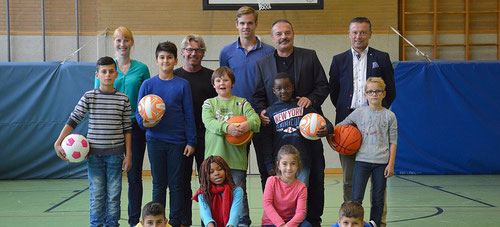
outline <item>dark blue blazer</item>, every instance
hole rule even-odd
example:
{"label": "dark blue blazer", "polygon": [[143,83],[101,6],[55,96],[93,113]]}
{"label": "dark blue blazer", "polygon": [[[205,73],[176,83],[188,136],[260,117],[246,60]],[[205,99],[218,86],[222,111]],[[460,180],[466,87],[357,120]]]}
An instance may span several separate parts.
{"label": "dark blue blazer", "polygon": [[[329,93],[328,81],[323,68],[314,50],[294,47],[294,73],[295,83],[294,96],[308,97],[311,100],[313,108],[321,113],[321,106]],[[273,52],[258,60],[257,59],[255,72],[256,86],[253,97],[254,103],[254,108],[258,114],[263,110],[277,101],[277,96],[273,93],[274,81],[274,76],[279,72],[276,63],[276,58]]]}
{"label": "dark blue blazer", "polygon": [[[333,57],[329,73],[330,77],[330,98],[333,104],[336,108],[336,124],[345,119],[349,115],[353,92],[353,57],[351,49]],[[386,108],[389,108],[396,96],[396,92],[394,76],[394,71],[388,53],[376,50],[376,49],[369,47],[367,55],[367,63],[366,78],[373,77],[381,77],[386,84],[386,96],[383,101],[382,105]]]}

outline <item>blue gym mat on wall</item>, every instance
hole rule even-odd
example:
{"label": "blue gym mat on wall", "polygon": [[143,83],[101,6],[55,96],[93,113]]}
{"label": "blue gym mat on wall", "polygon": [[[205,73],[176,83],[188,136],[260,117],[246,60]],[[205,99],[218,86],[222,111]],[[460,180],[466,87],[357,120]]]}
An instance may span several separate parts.
{"label": "blue gym mat on wall", "polygon": [[434,63],[420,62],[400,62],[395,68],[395,76],[397,92],[397,96],[391,108],[396,114],[398,121],[398,146],[395,167],[396,174],[500,174],[500,62],[496,61],[486,62],[471,62],[439,61]]}
{"label": "blue gym mat on wall", "polygon": [[[86,162],[78,163],[68,163],[59,159],[54,152],[53,145],[74,107],[84,92],[93,88],[95,67],[94,63],[54,62],[47,62],[7,63],[0,63],[0,88],[2,100],[0,104],[0,179],[26,179],[49,178],[81,178],[87,176]],[[87,119],[78,125],[74,132],[87,136]]]}
{"label": "blue gym mat on wall", "polygon": [[[391,108],[397,115],[399,138],[395,170],[397,174],[500,174],[500,62],[401,62],[396,65],[395,70],[397,97]],[[86,177],[86,162],[76,164],[66,163],[57,157],[53,149],[53,145],[74,107],[84,92],[93,88],[95,63],[46,62],[44,63],[0,63],[0,92],[2,99],[0,103],[0,179],[74,178]],[[83,121],[74,132],[86,135],[88,121]]]}

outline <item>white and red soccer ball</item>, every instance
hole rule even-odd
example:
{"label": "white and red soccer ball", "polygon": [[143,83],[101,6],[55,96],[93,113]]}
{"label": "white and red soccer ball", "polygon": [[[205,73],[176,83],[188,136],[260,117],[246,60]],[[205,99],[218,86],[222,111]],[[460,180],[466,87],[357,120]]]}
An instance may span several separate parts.
{"label": "white and red soccer ball", "polygon": [[143,119],[143,120],[148,121],[156,121],[162,118],[164,114],[165,110],[165,104],[161,97],[158,96],[153,94],[152,94],[144,96],[139,102],[138,109],[139,113]]}
{"label": "white and red soccer ball", "polygon": [[317,140],[321,138],[316,135],[318,131],[321,127],[326,125],[326,121],[320,114],[314,113],[310,113],[303,116],[299,124],[300,132],[306,139],[313,140]]}
{"label": "white and red soccer ball", "polygon": [[83,161],[88,155],[90,147],[90,146],[87,140],[84,136],[77,134],[70,134],[64,138],[61,145],[66,155],[66,158],[71,162],[75,163]]}

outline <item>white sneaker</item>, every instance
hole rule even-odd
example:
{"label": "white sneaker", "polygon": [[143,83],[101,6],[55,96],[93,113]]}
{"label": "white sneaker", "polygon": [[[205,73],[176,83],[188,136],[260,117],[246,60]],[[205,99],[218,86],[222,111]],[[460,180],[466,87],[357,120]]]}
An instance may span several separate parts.
{"label": "white sneaker", "polygon": [[370,220],[369,223],[372,227],[377,227],[376,223],[372,220]]}

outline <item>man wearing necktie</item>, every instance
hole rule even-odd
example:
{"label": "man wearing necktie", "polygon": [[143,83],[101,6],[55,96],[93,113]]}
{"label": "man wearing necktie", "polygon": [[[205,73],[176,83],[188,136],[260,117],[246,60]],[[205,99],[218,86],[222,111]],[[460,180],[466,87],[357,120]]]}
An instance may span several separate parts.
{"label": "man wearing necktie", "polygon": [[[367,77],[381,77],[387,85],[386,90],[386,95],[382,104],[385,108],[389,108],[396,96],[396,92],[394,76],[394,71],[388,53],[380,51],[368,46],[372,33],[370,20],[365,17],[357,17],[351,20],[349,28],[349,38],[351,42],[351,48],[345,52],[337,55],[333,57],[329,73],[330,95],[331,100],[336,109],[336,124],[345,119],[355,109],[369,104],[364,97],[364,89]],[[351,200],[352,185],[352,181],[355,159],[355,155],[345,156],[339,154],[340,161],[343,171],[343,197],[345,202]],[[385,222],[385,214],[382,222]]]}

